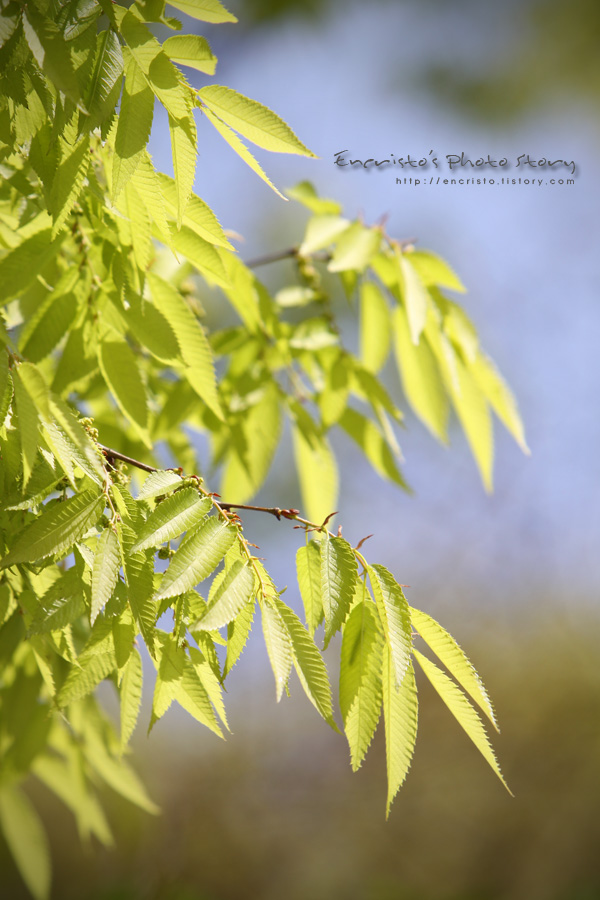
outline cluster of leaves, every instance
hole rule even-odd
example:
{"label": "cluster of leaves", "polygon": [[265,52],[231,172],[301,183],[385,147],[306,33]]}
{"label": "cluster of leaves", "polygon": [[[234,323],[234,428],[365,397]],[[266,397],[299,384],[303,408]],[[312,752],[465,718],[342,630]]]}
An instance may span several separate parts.
{"label": "cluster of leaves", "polygon": [[[341,631],[340,711],[354,769],[362,764],[383,710],[386,737],[389,807],[409,768],[418,725],[414,659],[500,778],[500,772],[472,699],[495,724],[490,701],[476,673],[452,637],[426,614],[411,608],[394,576],[326,527],[336,502],[338,478],[327,432],[338,426],[355,441],[378,474],[405,488],[395,426],[403,414],[379,377],[393,344],[407,402],[435,435],[446,441],[449,411],[454,406],[487,487],[492,483],[492,409],[525,448],[522,427],[513,397],[478,342],[474,326],[442,289],[463,290],[452,270],[436,256],[390,240],[382,227],[342,218],[340,207],[304,183],[288,193],[312,212],[301,244],[286,254],[295,262],[295,282],[273,295],[240,259],[211,209],[192,192],[196,157],[195,108],[263,179],[271,183],[241,137],[266,150],[312,155],[280,118],[262,105],[220,85],[191,88],[178,66],[185,65],[212,76],[216,61],[204,37],[176,34],[160,43],[149,26],[181,29],[160,0],[138,1],[127,9],[106,0],[32,0],[3,6],[0,16],[0,435],[2,502],[0,512],[0,749],[0,825],[24,879],[37,898],[48,891],[49,866],[43,828],[20,783],[32,772],[73,810],[82,837],[112,840],[97,794],[103,781],[148,811],[155,808],[123,756],[138,718],[142,694],[143,647],[156,668],[150,728],[175,701],[216,734],[227,728],[222,685],[244,649],[257,606],[279,698],[288,690],[292,667],[316,710],[337,731],[328,674],[314,635],[323,626],[325,647]],[[252,498],[268,474],[286,419],[293,433],[296,464],[307,519],[296,510],[266,509],[305,528],[306,544],[298,551],[297,568],[307,627],[284,601],[243,530],[236,508]],[[156,172],[147,148],[156,99],[168,113],[175,177]],[[360,353],[353,354],[341,341],[330,287],[334,278],[360,310]],[[200,21],[233,21],[218,0],[174,0],[170,5]],[[192,431],[206,434],[225,503],[205,485]],[[200,290],[228,301],[232,324],[207,331]],[[118,733],[96,699],[96,688],[106,679],[117,689],[121,713]],[[448,673],[412,646],[418,632]],[[129,477],[144,470],[150,473],[141,486]]]}

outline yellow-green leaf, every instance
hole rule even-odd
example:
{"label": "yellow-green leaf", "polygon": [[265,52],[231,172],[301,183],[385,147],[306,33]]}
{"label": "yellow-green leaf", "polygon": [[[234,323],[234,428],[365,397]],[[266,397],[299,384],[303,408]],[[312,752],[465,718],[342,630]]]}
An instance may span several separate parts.
{"label": "yellow-green leaf", "polygon": [[382,699],[381,676],[383,643],[374,604],[365,598],[353,607],[343,628],[341,653],[339,695],[344,727],[350,750],[352,767],[355,772],[360,766],[367,752],[379,721]]}
{"label": "yellow-green leaf", "polygon": [[476,711],[459,687],[440,669],[431,661],[420,652],[415,650],[414,655],[429,680],[445,704],[475,745],[479,751],[510,793],[511,793],[503,777],[483,725]]}
{"label": "yellow-green leaf", "polygon": [[401,307],[397,307],[392,313],[395,352],[405,395],[414,411],[435,436],[439,438],[443,443],[447,443],[447,427],[449,411],[449,402],[436,358],[423,336],[416,346],[411,339],[406,313]]}
{"label": "yellow-green leaf", "polygon": [[227,10],[219,0],[169,0],[169,4],[177,9],[198,20],[217,24],[230,22],[233,23],[238,21],[236,17]]}
{"label": "yellow-green leaf", "polygon": [[99,537],[95,553],[92,574],[91,601],[91,621],[92,625],[101,610],[109,600],[117,583],[121,561],[121,557],[117,537],[113,529],[107,526]]}
{"label": "yellow-green leaf", "polygon": [[120,340],[104,340],[99,343],[98,350],[98,359],[101,371],[107,385],[123,414],[136,425],[141,435],[147,440],[147,424],[148,414],[146,393],[137,361],[127,342]]}
{"label": "yellow-green leaf", "polygon": [[479,706],[498,731],[497,721],[491,701],[479,675],[456,641],[439,623],[426,613],[411,607],[410,612],[411,619],[414,627],[431,649],[464,689]]}
{"label": "yellow-green leaf", "polygon": [[289,126],[277,115],[265,106],[227,87],[216,85],[210,85],[200,90],[199,95],[202,101],[212,112],[233,129],[247,139],[264,149],[282,153],[293,153],[311,157],[315,156],[297,137]]}
{"label": "yellow-green leaf", "polygon": [[2,832],[13,858],[28,889],[36,900],[46,900],[50,892],[51,866],[49,846],[44,826],[31,802],[21,789],[8,784],[3,786],[0,792],[0,824]]}
{"label": "yellow-green leaf", "polygon": [[217,60],[213,54],[208,42],[204,37],[197,35],[175,35],[165,40],[162,46],[164,51],[173,62],[190,67],[207,74],[214,76]]}
{"label": "yellow-green leaf", "polygon": [[136,725],[141,704],[143,676],[142,661],[138,651],[135,647],[125,666],[120,687],[120,713],[121,735],[121,750],[123,751],[127,745]]}
{"label": "yellow-green leaf", "polygon": [[391,341],[390,312],[387,302],[381,291],[373,281],[364,281],[360,289],[360,358],[365,368],[369,371],[375,373],[379,372],[386,360],[390,349]]}
{"label": "yellow-green leaf", "polygon": [[411,661],[400,686],[396,685],[395,669],[390,649],[388,645],[384,648],[382,676],[384,721],[385,725],[387,775],[388,783],[386,817],[389,816],[392,801],[406,777],[410,766],[416,742],[418,715],[418,698],[413,666]]}
{"label": "yellow-green leaf", "polygon": [[211,516],[190,536],[181,544],[162,579],[157,598],[161,599],[176,596],[189,590],[213,572],[235,540],[236,529],[219,520],[216,516]]}
{"label": "yellow-green leaf", "polygon": [[213,126],[221,135],[244,162],[284,200],[288,199],[274,186],[260,165],[240,139],[231,128],[216,115],[213,114],[209,108],[205,107],[203,110],[204,115]]}

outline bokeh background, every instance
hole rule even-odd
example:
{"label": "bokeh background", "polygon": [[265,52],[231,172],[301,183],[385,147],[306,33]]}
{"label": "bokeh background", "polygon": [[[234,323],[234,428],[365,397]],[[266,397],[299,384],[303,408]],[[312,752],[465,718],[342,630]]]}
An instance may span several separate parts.
{"label": "bokeh background", "polygon": [[[56,869],[54,897],[64,900],[314,900],[589,900],[600,896],[600,692],[598,588],[600,584],[600,416],[598,265],[600,189],[597,160],[600,83],[600,7],[595,0],[523,0],[494,4],[474,0],[349,3],[318,0],[242,0],[230,4],[241,24],[203,29],[220,59],[216,79],[276,109],[320,159],[257,155],[280,189],[305,179],[370,223],[387,213],[390,235],[415,238],[450,261],[470,290],[465,302],[486,347],[516,391],[533,455],[527,459],[498,428],[494,495],[486,495],[458,428],[449,450],[436,445],[409,413],[401,442],[413,498],[380,482],[343,438],[335,444],[343,462],[339,520],[351,542],[373,532],[368,551],[410,585],[410,602],[440,617],[460,641],[487,682],[503,728],[495,746],[515,799],[508,796],[427,685],[420,683],[421,717],[415,762],[386,824],[382,733],[357,776],[350,772],[346,744],[317,718],[297,683],[278,707],[260,633],[254,635],[227,688],[232,734],[225,744],[172,710],[146,740],[142,722],[133,745],[151,793],[164,810],[153,819],[108,796],[117,850],[80,849],[73,822],[40,789],[38,797],[50,827]],[[214,208],[224,226],[244,236],[239,252],[246,259],[299,241],[306,217],[298,204],[285,204],[248,170],[202,121],[196,191]],[[575,185],[396,186],[396,170],[361,171],[333,167],[334,154],[345,148],[355,158],[461,153],[469,156],[561,158],[577,162]],[[289,526],[246,516],[245,523],[291,603],[298,604],[293,565],[298,536]],[[298,486],[289,478],[291,446],[285,438],[261,501],[299,506]],[[151,147],[157,165],[170,170],[167,122],[156,120]],[[289,272],[283,262],[260,271],[269,286],[281,284]],[[204,303],[214,322],[221,312],[209,292]],[[8,873],[9,898],[23,893]]]}

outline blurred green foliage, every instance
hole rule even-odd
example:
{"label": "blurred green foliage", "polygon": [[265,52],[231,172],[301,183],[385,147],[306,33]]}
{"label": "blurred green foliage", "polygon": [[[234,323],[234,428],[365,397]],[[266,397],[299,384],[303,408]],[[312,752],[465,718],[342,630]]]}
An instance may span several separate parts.
{"label": "blurred green foliage", "polygon": [[[119,850],[84,856],[72,852],[75,835],[71,821],[46,805],[53,818],[52,839],[56,870],[55,897],[65,900],[237,900],[242,898],[356,900],[589,900],[600,896],[600,867],[598,863],[600,787],[600,671],[596,662],[600,622],[579,611],[575,615],[547,612],[542,616],[515,614],[513,623],[470,635],[469,644],[476,646],[495,697],[502,727],[499,748],[516,799],[512,800],[489,776],[485,765],[448,724],[448,714],[433,696],[424,696],[417,753],[411,775],[387,824],[382,820],[383,759],[373,759],[354,778],[347,769],[338,738],[314,726],[307,705],[288,700],[278,711],[263,702],[267,688],[256,682],[250,701],[235,709],[235,685],[231,690],[233,734],[225,748],[185,740],[187,732],[171,733],[161,749],[155,740],[144,746],[146,775],[165,812],[158,820],[142,816],[117,798],[111,802]],[[20,900],[23,891],[0,858],[5,897]],[[377,735],[374,756],[384,754],[382,735]],[[522,605],[541,608],[525,593]],[[430,693],[422,678],[421,691]]]}

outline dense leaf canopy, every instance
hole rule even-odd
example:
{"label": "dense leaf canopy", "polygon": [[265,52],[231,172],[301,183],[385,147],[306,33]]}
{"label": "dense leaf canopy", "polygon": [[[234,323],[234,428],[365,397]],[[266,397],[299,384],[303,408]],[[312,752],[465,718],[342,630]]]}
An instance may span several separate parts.
{"label": "dense leaf canopy", "polygon": [[[474,703],[495,726],[494,711],[481,681],[455,640],[431,617],[410,607],[394,574],[368,560],[331,525],[338,489],[337,465],[328,434],[337,427],[359,446],[369,466],[400,489],[407,489],[396,432],[404,401],[387,390],[379,374],[395,358],[406,401],[435,437],[446,443],[451,409],[459,419],[487,489],[492,485],[493,411],[526,450],[516,403],[458,303],[446,294],[465,290],[453,270],[436,255],[390,238],[383,227],[343,218],[341,208],[305,182],[287,193],[310,213],[299,245],[280,255],[294,261],[294,282],[272,295],[238,254],[212,210],[194,192],[198,128],[214,128],[251,168],[274,187],[244,140],[266,151],[313,155],[274,111],[217,83],[193,89],[179,66],[212,76],[217,62],[205,38],[187,33],[161,0],[139,0],[128,9],[106,0],[32,0],[4,4],[0,13],[0,486],[0,660],[0,826],[32,895],[48,896],[50,873],[45,832],[22,784],[33,774],[73,811],[81,836],[112,840],[97,792],[102,781],[150,813],[156,809],[124,755],[139,716],[145,660],[155,664],[150,729],[175,702],[218,736],[228,729],[222,685],[241,655],[258,612],[279,699],[290,690],[292,668],[312,705],[332,728],[346,732],[353,769],[361,766],[383,711],[390,804],[408,772],[418,727],[415,660],[496,773],[502,777]],[[266,480],[286,422],[290,429],[304,509],[263,509],[306,532],[295,561],[306,625],[285,602],[237,515]],[[156,171],[147,147],[157,101],[167,111],[175,177]],[[358,354],[344,346],[336,322],[337,284],[358,314]],[[218,0],[173,0],[169,6],[201,22],[234,21]],[[328,645],[341,631],[338,717],[317,635]],[[211,291],[230,306],[232,325],[208,331],[199,291]],[[110,680],[121,703],[117,728],[96,699],[97,686]],[[198,460],[194,432],[207,437],[211,461]],[[446,671],[412,646],[418,633]]]}

